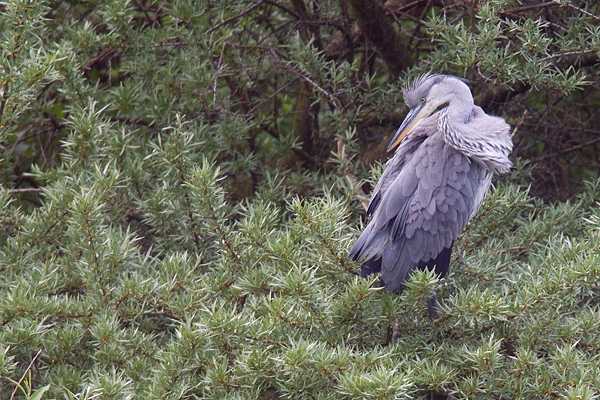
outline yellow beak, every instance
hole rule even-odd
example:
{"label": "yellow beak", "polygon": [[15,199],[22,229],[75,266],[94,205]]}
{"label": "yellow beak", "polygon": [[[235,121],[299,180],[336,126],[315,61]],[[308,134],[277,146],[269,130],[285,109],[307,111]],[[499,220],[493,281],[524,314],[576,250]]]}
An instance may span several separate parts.
{"label": "yellow beak", "polygon": [[396,148],[404,138],[414,127],[425,115],[427,113],[423,112],[424,107],[425,103],[421,103],[410,110],[406,117],[392,139],[387,149],[388,152]]}

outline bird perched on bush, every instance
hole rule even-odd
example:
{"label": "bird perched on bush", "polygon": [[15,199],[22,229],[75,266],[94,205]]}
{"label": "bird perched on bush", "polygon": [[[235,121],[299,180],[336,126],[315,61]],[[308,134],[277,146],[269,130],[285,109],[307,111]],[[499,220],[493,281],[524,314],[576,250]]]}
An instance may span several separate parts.
{"label": "bird perched on bush", "polygon": [[373,192],[366,215],[372,217],[348,255],[355,260],[363,258],[362,277],[381,271],[382,284],[393,293],[401,291],[408,276],[415,269],[433,269],[442,277],[448,270],[453,243],[467,223],[479,209],[491,184],[492,174],[508,172],[512,165],[508,157],[513,147],[508,125],[502,118],[488,115],[475,104],[470,90],[464,80],[454,76],[426,74],[416,79],[413,84],[403,89],[404,99],[410,110],[388,146],[388,152],[396,149]]}

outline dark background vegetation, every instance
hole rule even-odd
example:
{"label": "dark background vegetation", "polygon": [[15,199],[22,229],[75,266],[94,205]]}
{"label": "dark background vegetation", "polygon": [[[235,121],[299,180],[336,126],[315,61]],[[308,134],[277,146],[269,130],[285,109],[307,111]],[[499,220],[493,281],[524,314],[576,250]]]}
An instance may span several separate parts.
{"label": "dark background vegetation", "polygon": [[[310,0],[204,1],[15,1],[0,2],[0,398],[47,396],[51,398],[434,398],[594,398],[599,391],[598,228],[600,125],[599,69],[600,5],[594,1],[431,1]],[[406,113],[400,88],[428,70],[468,78],[477,103],[489,113],[502,116],[513,126],[515,171],[500,180],[456,247],[449,278],[441,281],[427,273],[417,274],[399,297],[380,290],[376,280],[363,281],[345,254],[360,231],[363,206],[385,160],[387,143]],[[434,324],[426,318],[425,298],[433,287],[439,291],[445,317]]]}
{"label": "dark background vegetation", "polygon": [[[97,101],[109,105],[111,119],[147,135],[157,131],[175,113],[211,124],[224,119],[240,122],[237,142],[229,144],[234,152],[249,153],[262,143],[288,135],[288,149],[259,163],[297,171],[331,171],[330,157],[340,130],[330,128],[329,114],[346,121],[333,128],[354,128],[361,165],[385,159],[385,143],[406,112],[397,89],[405,77],[428,71],[454,74],[471,80],[477,103],[490,113],[504,116],[516,129],[514,156],[534,164],[532,193],[547,200],[565,200],[582,189],[582,180],[597,178],[599,168],[598,29],[597,3],[591,2],[566,2],[390,1],[290,2],[263,1],[226,4],[182,2],[159,4],[138,1],[106,3],[54,1],[47,3],[42,43],[74,55],[79,67],[77,79],[98,88]],[[5,182],[13,189],[36,188],[40,183],[27,174],[35,164],[46,171],[56,165],[69,126],[65,124],[74,98],[64,96],[64,77],[30,76],[15,69],[5,68],[5,77],[20,76],[22,82],[3,79],[3,99],[0,105],[5,150],[4,165]],[[263,165],[238,162],[230,193],[237,200],[251,195],[262,182]],[[19,51],[33,45],[14,31],[5,28],[5,65],[22,57]],[[44,112],[27,113],[16,121],[11,110],[21,92],[29,92],[32,103],[44,108]],[[148,92],[160,109],[148,110],[136,95]],[[156,72],[163,66],[168,77],[156,83]],[[60,59],[43,67],[58,71]],[[23,196],[36,203],[36,196]]]}

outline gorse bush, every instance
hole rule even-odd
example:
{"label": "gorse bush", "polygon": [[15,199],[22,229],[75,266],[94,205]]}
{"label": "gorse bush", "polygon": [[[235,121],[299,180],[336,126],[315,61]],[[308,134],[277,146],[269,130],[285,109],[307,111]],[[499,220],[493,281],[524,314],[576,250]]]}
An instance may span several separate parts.
{"label": "gorse bush", "polygon": [[[138,181],[110,169],[110,162],[93,162],[98,169],[60,177],[44,191],[44,204],[29,216],[3,203],[5,226],[11,221],[16,230],[2,250],[2,355],[3,397],[8,396],[17,381],[35,353],[43,350],[27,383],[33,387],[49,384],[54,397],[70,392],[81,396],[159,398],[206,397],[370,397],[389,398],[425,395],[429,390],[454,393],[457,397],[500,396],[591,398],[597,391],[599,328],[597,284],[600,271],[598,209],[599,187],[593,187],[574,203],[545,206],[514,184],[500,184],[487,199],[482,213],[461,238],[450,276],[442,282],[429,273],[416,273],[400,297],[381,290],[375,280],[362,280],[344,255],[357,233],[349,227],[350,200],[329,195],[303,200],[285,192],[283,185],[268,187],[262,196],[283,198],[281,205],[259,197],[236,207],[224,200],[218,172],[206,159],[181,171],[186,178],[175,189],[187,193],[189,201],[162,199],[153,224],[173,233],[150,244],[121,228],[115,208],[135,192]],[[431,287],[440,289],[444,316],[440,322],[429,322],[425,304]],[[146,157],[150,174],[154,157]],[[177,159],[187,159],[183,147]],[[4,190],[3,202],[11,200]]]}
{"label": "gorse bush", "polygon": [[[216,398],[541,398],[594,399],[600,392],[600,314],[598,288],[600,269],[600,182],[597,178],[596,114],[598,5],[551,1],[544,12],[537,3],[485,2],[478,6],[465,4],[347,2],[118,2],[5,2],[0,5],[1,48],[0,97],[0,398]],[[551,190],[535,183],[542,167],[523,162],[508,176],[499,181],[456,245],[449,275],[443,280],[428,272],[414,273],[403,294],[393,295],[380,288],[377,277],[361,280],[358,266],[346,257],[363,224],[361,203],[380,174],[386,139],[404,117],[400,81],[429,69],[471,77],[479,101],[514,124],[518,156],[554,155],[557,161],[544,178],[559,185]],[[435,322],[428,320],[426,301],[432,288],[439,292],[443,318]],[[562,203],[540,200],[536,193],[564,197],[575,189],[579,194]],[[552,118],[572,112],[564,138]],[[387,29],[395,45],[378,36],[378,27]]]}

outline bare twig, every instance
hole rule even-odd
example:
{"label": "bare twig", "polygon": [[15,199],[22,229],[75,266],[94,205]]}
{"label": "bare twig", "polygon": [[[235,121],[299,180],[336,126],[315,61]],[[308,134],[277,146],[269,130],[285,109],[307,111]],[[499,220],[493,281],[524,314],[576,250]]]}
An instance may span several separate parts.
{"label": "bare twig", "polygon": [[279,8],[284,11],[291,15],[297,20],[301,20],[302,18],[297,12],[290,8],[284,5],[273,0],[264,0],[264,2],[272,5]]}
{"label": "bare twig", "polygon": [[149,14],[148,12],[148,8],[146,8],[142,2],[138,0],[135,0],[136,5],[137,5],[139,10],[142,10],[145,15],[147,19],[147,20],[152,21],[152,19]]}
{"label": "bare twig", "polygon": [[551,59],[569,56],[574,55],[581,55],[586,54],[595,53],[599,50],[590,49],[586,49],[588,50],[571,51],[560,53],[554,54],[546,57],[538,61],[541,62],[546,61]]}
{"label": "bare twig", "polygon": [[535,159],[537,160],[534,161],[544,161],[553,158],[557,155],[561,156],[572,152],[595,144],[600,142],[600,137],[596,137],[596,138],[590,140],[559,151],[558,152],[541,157]]}
{"label": "bare twig", "polygon": [[206,32],[207,35],[211,33],[222,26],[247,14],[256,8],[264,2],[262,0],[255,3],[243,11],[227,19],[216,25],[210,29]]}
{"label": "bare twig", "polygon": [[224,53],[228,43],[224,43],[222,48],[221,51],[216,71],[214,80],[213,89],[213,104],[216,104],[217,100],[217,83],[219,75],[219,71],[222,65],[222,62],[224,57]]}
{"label": "bare twig", "polygon": [[482,73],[479,65],[477,65],[476,68],[478,75],[486,81],[490,83],[496,83],[493,80],[486,76]]}
{"label": "bare twig", "polygon": [[260,101],[255,105],[253,107],[248,113],[246,113],[248,116],[253,115],[256,110],[273,99],[280,93],[284,90],[291,86],[291,85],[297,81],[296,79],[292,79],[284,85],[283,85],[266,98]]}
{"label": "bare twig", "polygon": [[292,69],[293,70],[289,70],[296,75],[301,79],[305,81],[314,87],[319,91],[326,95],[326,97],[330,99],[335,106],[339,109],[343,109],[334,95],[323,88],[311,79],[308,77]]}
{"label": "bare twig", "polygon": [[500,13],[503,14],[507,14],[514,13],[531,10],[531,9],[542,8],[552,6],[559,6],[560,4],[558,1],[554,0],[548,2],[530,5],[501,11]]}
{"label": "bare twig", "polygon": [[8,83],[8,77],[5,77],[6,80],[3,86],[2,91],[0,105],[0,121],[1,121],[4,111],[8,96],[8,88],[9,90]]}
{"label": "bare twig", "polygon": [[524,112],[518,123],[516,125],[511,135],[511,139],[514,137],[518,129],[524,122],[527,114],[527,110],[524,110]]}
{"label": "bare twig", "polygon": [[186,46],[191,44],[195,44],[197,42],[166,42],[162,43],[154,44],[145,45],[147,44],[143,44],[133,47],[138,49],[145,48],[156,48],[172,46],[178,47],[179,46]]}
{"label": "bare twig", "polygon": [[10,399],[13,400],[15,397],[18,390],[18,389],[25,378],[27,374],[33,366],[35,362],[43,350],[41,348],[34,357],[18,382],[12,394]]}
{"label": "bare twig", "polygon": [[9,189],[9,194],[22,193],[27,193],[31,192],[38,193],[43,191],[43,189],[39,188],[21,188],[17,189]]}
{"label": "bare twig", "polygon": [[88,62],[87,68],[91,69],[93,66],[102,61],[108,57],[110,57],[117,51],[114,47],[110,49],[106,50]]}
{"label": "bare twig", "polygon": [[[324,94],[333,104],[337,109],[343,110],[344,108],[339,102],[339,101],[334,95],[323,88],[317,83],[308,77],[297,71],[292,68],[287,68],[281,64],[282,69],[295,75],[302,80],[308,83],[320,92]],[[278,56],[276,61],[279,61]]]}
{"label": "bare twig", "polygon": [[591,13],[588,11],[578,7],[574,5],[569,2],[567,2],[563,4],[560,4],[570,8],[580,12],[581,13],[586,15],[596,20],[600,20],[600,17],[596,15]]}
{"label": "bare twig", "polygon": [[41,156],[43,157],[44,163],[45,165],[47,162],[47,158],[45,152],[45,146],[42,142],[41,137],[41,135],[39,131],[37,131],[36,134],[40,150]]}
{"label": "bare twig", "polygon": [[280,68],[290,73],[295,75],[302,80],[306,82],[315,88],[320,92],[324,94],[333,104],[337,109],[343,110],[344,108],[339,102],[337,98],[331,93],[324,89],[317,83],[308,77],[299,72],[292,68],[289,68],[281,62],[281,58],[273,48],[269,48]]}
{"label": "bare twig", "polygon": [[[414,41],[417,35],[422,29],[423,24],[422,23],[418,23],[415,27],[412,34],[408,44],[408,47],[412,46],[412,44]],[[428,0],[419,17],[419,21],[424,21],[426,16],[430,9],[432,2],[432,0]]]}
{"label": "bare twig", "polygon": [[[404,11],[409,10],[428,0],[416,0],[410,3],[406,4],[405,4],[397,8],[390,11],[392,14],[404,12]],[[384,3],[384,6],[386,9],[391,8],[387,3]]]}

